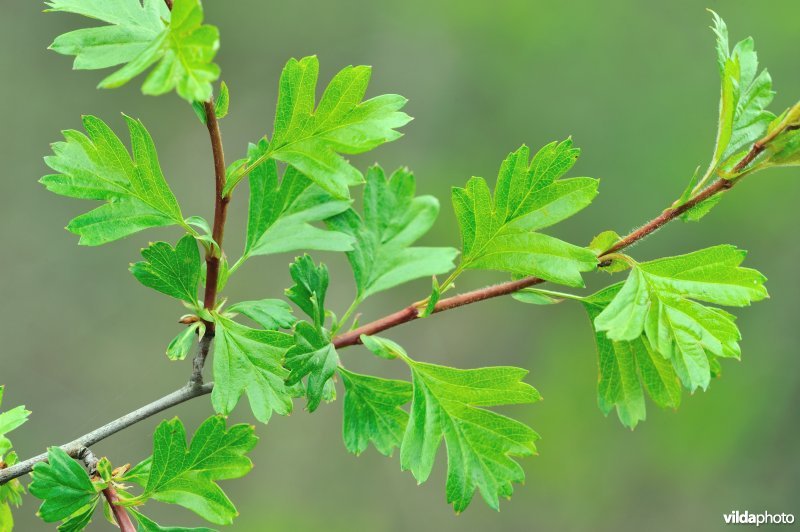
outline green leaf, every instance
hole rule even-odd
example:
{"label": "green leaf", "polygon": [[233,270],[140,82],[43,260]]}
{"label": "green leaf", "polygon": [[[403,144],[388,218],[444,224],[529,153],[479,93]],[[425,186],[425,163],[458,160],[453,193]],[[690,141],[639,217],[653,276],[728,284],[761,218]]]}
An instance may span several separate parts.
{"label": "green leaf", "polygon": [[[246,244],[242,261],[251,255],[264,255],[299,250],[347,251],[352,249],[352,238],[341,233],[322,229],[311,224],[340,213],[349,208],[350,202],[333,198],[296,169],[288,167],[279,183],[277,164],[270,159],[255,166],[249,175],[250,199]],[[250,159],[255,161],[270,148],[264,139],[257,146],[251,145],[249,151]]]}
{"label": "green leaf", "polygon": [[[17,463],[17,454],[11,451],[13,445],[6,435],[26,422],[30,413],[24,406],[18,406],[8,411],[0,413],[0,463],[5,467],[11,467]],[[22,503],[22,497],[24,489],[19,479],[12,479],[4,485],[0,485],[0,532],[12,531],[14,522],[11,508],[11,504],[18,508]],[[4,386],[0,385],[0,405],[2,405],[4,390]]]}
{"label": "green leaf", "polygon": [[[680,381],[670,362],[651,348],[648,340],[643,334],[632,341],[612,341],[603,332],[595,331],[598,354],[598,405],[606,416],[614,407],[622,424],[632,429],[641,421],[645,420],[646,412],[642,382],[653,401],[663,408],[676,408],[680,405],[681,395]],[[618,283],[584,299],[583,304],[592,321],[600,314],[613,299],[622,287],[622,283]]]}
{"label": "green leaf", "polygon": [[703,306],[700,302],[731,306],[744,306],[767,297],[763,276],[755,270],[739,267],[746,253],[729,245],[720,245],[685,255],[636,264],[625,283],[604,310],[593,320],[597,330],[606,332],[609,339],[616,341],[634,341],[645,331],[653,348],[672,363],[683,384],[692,391],[698,387],[707,388],[711,377],[709,357],[739,357],[739,331],[734,322],[734,317],[720,309]]}
{"label": "green leaf", "polygon": [[205,334],[205,325],[202,321],[198,321],[187,327],[182,331],[172,340],[168,346],[166,353],[169,359],[174,361],[179,360],[184,360],[190,352],[192,347],[195,343],[195,339],[200,340]]}
{"label": "green leaf", "polygon": [[419,311],[418,316],[420,318],[426,318],[432,315],[442,294],[442,288],[438,281],[437,277],[434,275],[432,278],[432,284],[431,293],[428,298],[424,308]]}
{"label": "green leaf", "polygon": [[288,386],[296,386],[302,379],[307,378],[305,389],[308,402],[308,411],[313,412],[319,405],[326,393],[326,387],[334,375],[339,362],[339,357],[326,331],[320,329],[309,323],[300,321],[295,326],[295,344],[286,354],[285,366],[291,372],[286,382]]}
{"label": "green leaf", "polygon": [[254,448],[258,440],[251,425],[239,424],[226,429],[224,417],[215,416],[206,420],[196,431],[190,444],[187,448],[187,436],[183,423],[177,418],[161,423],[155,430],[153,440],[153,455],[134,467],[124,479],[141,485],[144,489],[143,493],[127,503],[131,505],[139,505],[150,499],[185,507],[210,522],[221,525],[231,524],[237,513],[236,508],[218,485],[217,481],[244,477],[252,468],[252,463],[246,455]]}
{"label": "green leaf", "polygon": [[401,468],[410,471],[420,483],[429,478],[437,451],[443,437],[447,446],[448,468],[446,487],[448,503],[452,503],[457,513],[467,508],[477,488],[487,504],[494,509],[499,509],[499,496],[510,497],[513,491],[512,483],[524,482],[524,471],[512,457],[532,455],[536,451],[535,442],[539,437],[531,428],[520,422],[488,410],[484,407],[537,402],[541,398],[535,389],[521,381],[528,371],[509,367],[495,367],[465,370],[406,360],[412,372],[413,394],[410,416],[401,446]]}
{"label": "green leaf", "polygon": [[540,150],[529,164],[529,151],[526,145],[509,155],[501,167],[493,199],[486,180],[474,176],[464,188],[454,188],[452,194],[453,203],[460,227],[463,244],[462,268],[500,270],[518,275],[533,276],[570,286],[583,286],[581,272],[592,271],[598,263],[593,252],[534,231],[548,227],[573,215],[589,205],[597,193],[598,180],[588,178],[558,179],[575,164],[579,152],[569,139],[560,143],[551,143]]}
{"label": "green leaf", "polygon": [[59,174],[45,176],[39,181],[51,192],[73,198],[108,201],[104,205],[71,221],[66,228],[81,237],[80,243],[84,245],[102,245],[148,228],[173,225],[185,225],[180,208],[161,171],[152,139],[140,121],[125,117],[130,132],[133,156],[133,160],[122,142],[104,122],[94,116],[85,116],[82,121],[89,137],[75,130],[63,131],[66,141],[52,144],[54,155],[44,158],[47,165]]}
{"label": "green leaf", "polygon": [[[346,67],[333,78],[315,109],[315,96],[319,67],[316,55],[298,60],[292,59],[287,63],[281,75],[273,138],[269,150],[256,163],[271,158],[284,162],[294,167],[336,198],[349,199],[349,187],[364,182],[361,173],[339,154],[360,154],[398,138],[402,135],[395,130],[409,122],[411,118],[401,111],[407,100],[399,95],[383,95],[362,102],[371,76],[371,68],[366,66]],[[232,187],[245,173],[240,173],[231,182]]]}
{"label": "green leaf", "polygon": [[[742,150],[749,149],[754,142],[763,137],[775,115],[765,109],[774,97],[771,78],[766,70],[758,71],[758,61],[753,39],[749,37],[739,42],[730,51],[727,27],[722,19],[712,11],[714,22],[713,29],[717,36],[717,52],[722,84],[717,144],[712,162],[713,167],[739,154]],[[714,206],[710,205],[705,212]]]}
{"label": "green leaf", "polygon": [[48,462],[40,462],[33,468],[33,481],[29,488],[32,495],[44,501],[41,506],[38,513],[43,520],[49,523],[69,518],[72,514],[96,500],[99,495],[98,491],[83,467],[59,447],[50,447],[48,451]]}
{"label": "green leaf", "polygon": [[343,436],[346,448],[353,454],[359,455],[366,450],[370,441],[381,454],[391,456],[395,447],[400,446],[409,416],[401,407],[409,402],[412,396],[412,385],[404,381],[383,379],[354,373],[339,367],[339,373],[345,388],[343,430]]}
{"label": "green leaf", "polygon": [[317,329],[322,329],[325,318],[325,297],[329,282],[329,274],[326,266],[322,263],[317,267],[310,256],[305,255],[297,258],[290,266],[290,274],[295,283],[292,287],[286,290],[286,296],[299,307],[303,312],[314,320],[314,324]]}
{"label": "green leaf", "polygon": [[513,299],[524,303],[536,305],[548,305],[560,303],[563,299],[535,289],[528,288],[519,291],[512,294]]}
{"label": "green leaf", "polygon": [[[221,119],[228,115],[230,100],[229,90],[224,80],[220,87],[220,93],[215,100],[214,109],[216,118]],[[205,107],[205,103],[202,101],[192,101],[192,107],[200,122],[205,125],[207,124],[207,119]]]}
{"label": "green leaf", "polygon": [[74,513],[58,527],[58,532],[79,532],[84,530],[90,523],[100,498],[96,497],[92,502]]}
{"label": "green leaf", "polygon": [[149,247],[142,250],[142,255],[145,260],[132,265],[131,272],[143,285],[180,300],[190,303],[196,307],[200,306],[197,295],[198,287],[200,281],[202,264],[197,244],[194,237],[190,235],[186,235],[179,240],[174,249],[168,243],[162,242],[151,243]]}
{"label": "green leaf", "polygon": [[99,88],[112,88],[122,86],[155,64],[142,87],[144,94],[159,95],[176,89],[180,96],[190,102],[208,100],[212,93],[212,82],[219,78],[220,69],[213,61],[219,46],[219,33],[216,27],[203,24],[203,10],[200,0],[175,0],[171,14],[161,0],[115,0],[51,0],[48,4],[50,11],[60,11],[78,14],[109,23],[105,26],[76,30],[57,37],[50,48],[60,54],[75,56],[74,68],[94,70],[123,65],[120,69],[101,81]]}
{"label": "green leaf", "polygon": [[291,329],[298,320],[293,316],[291,307],[284,301],[276,299],[265,299],[256,301],[245,301],[234,304],[227,308],[227,312],[238,313],[246,316],[263,327],[268,330]]}
{"label": "green leaf", "polygon": [[131,508],[128,510],[133,516],[137,524],[137,532],[215,532],[214,529],[203,527],[194,527],[190,528],[184,527],[164,527],[135,510]]}
{"label": "green leaf", "polygon": [[408,356],[405,350],[400,345],[393,341],[388,339],[376,336],[370,336],[362,334],[360,335],[360,339],[363,345],[374,354],[380,357],[388,360],[392,360],[399,357],[404,358]]}
{"label": "green leaf", "polygon": [[292,404],[290,396],[284,382],[289,373],[282,364],[285,353],[293,344],[292,336],[276,331],[251,329],[218,315],[214,317],[216,325],[214,348],[213,369],[215,384],[212,394],[212,403],[217,413],[227,415],[232,411],[243,393],[247,394],[254,416],[263,423],[268,422],[273,411],[284,416],[291,412]]}
{"label": "green leaf", "polygon": [[396,170],[387,181],[382,167],[374,166],[367,172],[367,182],[364,193],[363,219],[352,209],[327,220],[329,227],[352,236],[355,240],[354,250],[347,253],[356,281],[358,299],[362,300],[376,293],[418,278],[444,273],[454,268],[453,261],[459,252],[452,248],[412,247],[413,243],[429,231],[439,212],[439,202],[432,196],[415,196],[416,185],[414,175],[405,169]]}

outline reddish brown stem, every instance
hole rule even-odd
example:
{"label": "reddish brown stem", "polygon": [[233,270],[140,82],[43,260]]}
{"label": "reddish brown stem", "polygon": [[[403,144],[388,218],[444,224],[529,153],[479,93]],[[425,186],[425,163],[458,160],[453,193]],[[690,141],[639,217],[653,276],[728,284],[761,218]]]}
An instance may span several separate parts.
{"label": "reddish brown stem", "polygon": [[173,0],[165,0],[165,2],[167,6],[171,11],[173,7]]}
{"label": "reddish brown stem", "polygon": [[[598,258],[600,266],[608,265],[603,257],[621,250],[644,238],[700,203],[719,193],[732,187],[737,181],[720,179],[682,205],[665,210],[662,214],[642,227],[623,238]],[[494,285],[441,300],[436,305],[433,312],[437,313],[487,299],[511,294],[525,288],[545,282],[542,278],[531,277]],[[354,330],[336,337],[333,343],[338,349],[360,343],[360,335],[372,335],[419,318],[419,309],[412,305],[399,311],[364,325]]]}
{"label": "reddish brown stem", "polygon": [[120,499],[114,487],[110,485],[102,491],[102,493],[108,502],[113,514],[114,518],[118,525],[121,532],[136,532],[136,528],[133,524],[130,517],[125,508],[117,504],[120,500]]}
{"label": "reddish brown stem", "polygon": [[[206,255],[207,272],[204,299],[204,308],[213,309],[216,304],[217,290],[222,249],[229,197],[224,196],[223,192],[226,176],[226,170],[221,133],[216,115],[214,103],[209,100],[204,105],[207,127],[210,137],[214,161],[215,177],[215,208],[212,237],[218,248],[211,248]],[[206,323],[208,333],[213,333],[213,323]]]}

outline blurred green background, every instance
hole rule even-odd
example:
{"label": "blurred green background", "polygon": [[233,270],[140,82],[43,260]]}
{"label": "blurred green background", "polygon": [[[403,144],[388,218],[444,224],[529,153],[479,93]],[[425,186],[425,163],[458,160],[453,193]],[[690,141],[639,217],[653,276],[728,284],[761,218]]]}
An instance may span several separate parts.
{"label": "blurred green background", "polygon": [[[737,312],[744,337],[742,362],[728,361],[708,392],[686,398],[678,413],[649,408],[648,420],[631,433],[595,407],[596,357],[588,320],[576,304],[534,308],[504,298],[457,310],[391,331],[414,357],[466,367],[508,363],[531,369],[529,381],[544,394],[544,402],[512,411],[542,434],[539,457],[523,460],[528,480],[496,514],[477,497],[465,514],[456,517],[444,501],[444,459],[423,487],[372,448],[359,459],[348,454],[341,441],[341,400],[310,415],[301,408],[260,428],[254,471],[246,479],[223,484],[242,514],[232,528],[241,531],[712,530],[724,528],[721,515],[734,509],[799,513],[800,463],[797,405],[800,395],[798,247],[796,233],[800,169],[762,172],[736,189],[700,224],[674,223],[631,251],[645,260],[729,242],[751,251],[747,264],[767,274],[772,300]],[[701,2],[463,0],[380,2],[360,0],[271,2],[206,0],[207,20],[221,28],[222,44],[219,60],[232,93],[232,113],[222,124],[229,161],[242,156],[247,143],[270,131],[280,68],[289,57],[318,53],[324,81],[347,63],[375,65],[371,95],[395,91],[410,98],[408,110],[415,117],[402,140],[355,159],[362,169],[377,160],[389,168],[408,164],[418,175],[419,190],[442,198],[442,215],[427,244],[456,245],[458,236],[448,190],[476,174],[493,179],[503,157],[524,142],[534,147],[571,135],[585,151],[573,174],[602,178],[601,194],[593,206],[553,230],[559,236],[580,244],[606,228],[623,233],[654,216],[675,199],[695,169],[711,156],[717,110],[718,78],[707,6],[718,10],[728,23],[734,40],[754,35],[761,60],[773,75],[778,93],[774,110],[783,110],[800,96],[796,0]],[[184,384],[190,363],[169,363],[163,354],[183,307],[137,284],[126,268],[149,239],[177,239],[176,231],[154,231],[100,248],[77,248],[77,238],[60,228],[88,204],[51,195],[35,182],[47,170],[41,161],[61,129],[80,127],[80,114],[97,114],[122,133],[121,111],[143,120],[155,138],[164,171],[188,213],[211,217],[211,164],[206,133],[186,104],[175,96],[142,97],[137,82],[115,91],[95,91],[101,73],[70,72],[71,60],[45,50],[55,35],[84,24],[77,16],[43,13],[39,1],[5,0],[0,12],[2,206],[0,240],[0,383],[7,384],[6,405],[25,404],[34,412],[30,422],[14,434],[16,449],[26,457],[68,440]],[[191,430],[212,411],[206,398],[180,406],[96,446],[116,463],[136,462],[149,452],[152,430],[160,419],[179,414]],[[286,267],[292,256],[253,259],[232,282],[226,294],[234,299],[275,296],[290,283]],[[426,281],[378,296],[363,307],[364,319],[378,317],[425,295]],[[353,295],[350,273],[343,256],[315,254],[332,268],[331,305],[341,313]],[[354,348],[343,352],[344,362],[354,369],[390,376],[401,369]],[[233,203],[226,246],[235,256],[243,241],[246,198],[244,188]],[[200,524],[191,513],[154,504],[149,513],[165,524]],[[37,502],[29,497],[17,513],[20,531],[49,530],[33,516]],[[500,277],[473,272],[462,279],[460,289],[475,288]],[[610,282],[603,273],[588,277],[591,288]],[[244,403],[232,421],[251,421]],[[99,517],[90,529],[108,528]]]}

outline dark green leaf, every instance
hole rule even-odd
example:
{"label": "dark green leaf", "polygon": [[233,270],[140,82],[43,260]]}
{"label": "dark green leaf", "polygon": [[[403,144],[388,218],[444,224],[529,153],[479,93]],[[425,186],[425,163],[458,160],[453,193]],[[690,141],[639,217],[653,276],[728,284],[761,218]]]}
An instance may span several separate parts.
{"label": "dark green leaf", "polygon": [[200,281],[202,263],[195,238],[190,235],[185,235],[176,245],[174,249],[166,242],[157,242],[142,250],[142,255],[145,261],[139,262],[131,266],[131,272],[142,284],[172,297],[192,304],[196,307],[200,306],[197,295],[198,286]]}
{"label": "dark green leaf", "polygon": [[346,448],[357,456],[365,451],[370,441],[380,453],[390,457],[395,447],[400,446],[409,416],[401,407],[411,401],[412,385],[406,381],[390,380],[358,374],[339,368],[339,373],[345,388],[343,430],[343,435]]}
{"label": "dark green leaf", "polygon": [[233,504],[218,485],[217,481],[244,477],[252,468],[252,462],[246,456],[255,446],[258,440],[251,425],[239,424],[226,430],[224,417],[215,416],[206,420],[197,430],[188,449],[186,430],[178,418],[163,422],[156,428],[153,439],[153,455],[132,469],[124,479],[141,485],[144,489],[142,494],[128,503],[135,506],[151,499],[182,506],[196,513],[210,522],[222,525],[231,524],[237,512]]}
{"label": "dark green leaf", "polygon": [[72,514],[95,501],[100,494],[84,468],[59,447],[51,447],[48,451],[48,462],[37,463],[33,470],[33,481],[29,488],[32,495],[44,501],[41,506],[38,513],[43,520],[48,523],[70,518]]}

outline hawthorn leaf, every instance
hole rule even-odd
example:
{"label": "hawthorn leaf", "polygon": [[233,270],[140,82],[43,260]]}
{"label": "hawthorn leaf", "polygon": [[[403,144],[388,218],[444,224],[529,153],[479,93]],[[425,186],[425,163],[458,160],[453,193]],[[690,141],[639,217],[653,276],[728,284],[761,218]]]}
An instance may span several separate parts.
{"label": "hawthorn leaf", "polygon": [[[229,90],[227,84],[223,81],[220,85],[220,93],[215,100],[214,105],[214,109],[215,115],[218,120],[224,118],[229,113],[230,97]],[[204,102],[200,101],[192,101],[192,107],[195,113],[202,124],[207,125],[207,120],[205,106]]]}
{"label": "hawthorn leaf", "polygon": [[[0,462],[9,468],[17,463],[17,455],[12,450],[12,444],[6,435],[26,422],[30,414],[23,406],[18,406],[8,411],[0,413]],[[0,485],[0,532],[12,531],[13,527],[13,517],[11,509],[11,504],[18,508],[22,503],[22,496],[25,491],[19,479],[13,479],[4,485]],[[0,385],[0,406],[3,404],[4,386]]]}
{"label": "hawthorn leaf", "polygon": [[43,501],[37,514],[45,521],[49,523],[70,518],[72,514],[86,506],[95,502],[99,495],[99,489],[94,485],[85,469],[62,449],[58,447],[50,447],[48,451],[48,462],[41,462],[35,465],[33,471],[33,481],[29,487],[30,493]]}
{"label": "hawthorn leaf", "polygon": [[205,325],[201,320],[193,323],[180,332],[169,344],[166,353],[168,358],[173,361],[180,360],[184,360],[188,355],[195,342],[195,339],[201,340],[205,334]]}
{"label": "hawthorn leaf", "polygon": [[197,294],[201,276],[202,262],[195,238],[190,235],[186,235],[178,241],[174,249],[167,242],[157,242],[142,250],[142,255],[145,260],[132,265],[130,269],[133,274],[143,285],[180,300],[190,303],[196,307],[200,306]]}
{"label": "hawthorn leaf", "polygon": [[[352,238],[339,232],[327,231],[312,224],[338,214],[349,208],[350,202],[334,198],[293,167],[287,167],[279,183],[277,164],[273,159],[268,159],[254,167],[249,176],[250,196],[247,235],[244,253],[240,262],[252,255],[264,255],[299,250],[348,251],[352,248]],[[263,139],[257,146],[251,145],[249,150],[250,160],[256,160],[269,149],[267,141]]]}
{"label": "hawthorn leaf", "polygon": [[347,255],[355,277],[358,299],[362,300],[376,293],[418,278],[444,273],[454,268],[454,260],[458,252],[454,248],[438,247],[412,247],[413,243],[430,230],[439,212],[439,201],[431,196],[415,196],[416,185],[414,175],[406,169],[397,170],[387,179],[381,166],[373,166],[367,174],[363,205],[364,214],[363,219],[353,208],[327,220],[329,227],[353,237],[355,241],[353,248]]}
{"label": "hawthorn leaf", "polygon": [[284,301],[277,299],[266,299],[254,301],[245,301],[234,304],[227,308],[227,312],[242,314],[260,325],[267,330],[291,329],[298,320],[293,316],[291,307]]}
{"label": "hawthorn leaf", "polygon": [[711,11],[714,22],[713,30],[718,38],[716,44],[722,85],[717,145],[712,163],[713,166],[725,161],[745,149],[749,149],[754,142],[764,136],[770,123],[775,119],[775,115],[765,109],[773,101],[772,80],[767,70],[758,71],[758,61],[753,39],[749,37],[739,42],[730,50],[727,26],[719,16]]}
{"label": "hawthorn leaf", "polygon": [[583,286],[581,273],[595,269],[598,262],[593,252],[536,231],[550,226],[575,214],[590,204],[597,193],[598,180],[588,178],[559,179],[574,165],[579,153],[569,138],[561,143],[551,143],[540,150],[529,163],[530,152],[526,145],[510,154],[501,166],[493,198],[485,179],[474,176],[464,188],[453,188],[452,198],[462,237],[463,253],[460,268],[499,270],[522,276],[536,276],[546,280],[577,287]]}
{"label": "hawthorn leaf", "polygon": [[[660,354],[655,352],[644,334],[630,341],[614,341],[609,339],[604,332],[594,330],[598,354],[598,406],[606,416],[614,407],[622,424],[631,429],[646,418],[646,410],[643,387],[655,403],[662,408],[678,408],[681,398],[681,386],[680,381],[669,360]],[[600,314],[619,292],[623,283],[618,283],[582,300],[583,305],[592,321]]]}
{"label": "hawthorn leaf", "polygon": [[[336,198],[349,199],[349,187],[363,183],[363,175],[340,154],[360,154],[403,136],[397,130],[412,119],[401,111],[407,100],[401,96],[389,94],[363,101],[371,74],[371,68],[366,66],[348,66],[334,76],[315,108],[315,95],[320,63],[315,55],[298,60],[290,59],[281,74],[273,137],[269,150],[253,163],[258,164],[271,157],[294,167]],[[234,186],[246,173],[241,170],[231,181],[230,186]]]}
{"label": "hawthorn leaf", "polygon": [[370,336],[362,334],[360,337],[362,344],[370,351],[377,356],[388,360],[392,360],[399,357],[404,358],[408,356],[405,350],[400,345],[393,341],[388,339],[376,336]]}
{"label": "hawthorn leaf", "polygon": [[93,116],[85,116],[82,121],[88,136],[74,130],[63,131],[65,141],[52,144],[54,155],[45,158],[47,166],[59,173],[45,176],[39,181],[50,191],[60,195],[82,199],[102,200],[108,203],[72,220],[66,229],[80,236],[80,244],[96,246],[110,242],[148,228],[173,225],[185,226],[179,205],[162,174],[153,141],[141,122],[126,116],[132,144],[133,159],[121,141],[105,122]]}
{"label": "hawthorn leaf", "polygon": [[306,379],[305,393],[307,398],[307,405],[309,412],[314,412],[326,395],[326,387],[334,375],[339,363],[339,357],[327,331],[316,327],[308,322],[302,321],[296,324],[294,340],[295,344],[286,354],[285,366],[290,372],[286,382],[287,386],[294,386]]}
{"label": "hawthorn leaf", "polygon": [[490,508],[499,509],[499,496],[510,497],[513,491],[512,483],[524,482],[524,471],[513,457],[533,455],[536,451],[535,442],[540,436],[525,424],[489,410],[484,407],[531,403],[541,400],[538,391],[520,380],[527,374],[526,370],[508,367],[494,367],[464,370],[413,361],[406,357],[412,375],[413,393],[410,416],[401,445],[401,469],[410,470],[419,483],[425,482],[430,475],[438,448],[443,438],[447,446],[448,468],[446,485],[447,501],[453,505],[456,512],[466,510],[477,488]]}
{"label": "hawthorn leaf", "polygon": [[311,256],[306,255],[297,258],[290,266],[290,274],[295,284],[285,291],[287,297],[293,302],[307,315],[314,320],[315,327],[321,331],[325,320],[325,298],[329,282],[329,274],[327,268],[323,263],[316,267]]}
{"label": "hawthorn leaf", "polygon": [[203,24],[203,9],[200,0],[175,0],[171,13],[164,3],[156,0],[88,0],[51,0],[48,4],[49,10],[73,13],[109,23],[105,26],[75,30],[57,37],[50,48],[60,54],[75,56],[74,68],[93,70],[123,65],[120,69],[101,81],[99,88],[112,88],[122,86],[155,64],[155,66],[143,83],[142,90],[144,94],[159,95],[175,89],[181,97],[190,102],[209,100],[212,94],[212,82],[219,78],[220,68],[212,62],[219,47],[219,33],[216,27]]}
{"label": "hawthorn leaf", "polygon": [[58,532],[79,532],[84,530],[90,524],[100,498],[98,495],[92,502],[75,512],[58,527]]}
{"label": "hawthorn leaf", "polygon": [[292,336],[278,331],[252,329],[221,316],[215,315],[216,326],[214,347],[213,370],[215,385],[212,394],[212,404],[216,412],[227,415],[233,410],[243,393],[247,394],[254,417],[266,424],[274,411],[281,415],[285,415],[291,412],[292,406],[291,397],[284,382],[289,374],[282,364],[285,353],[293,344]]}
{"label": "hawthorn leaf", "polygon": [[343,427],[343,437],[347,450],[356,455],[363,453],[371,442],[382,455],[391,456],[395,448],[400,446],[408,420],[408,415],[401,407],[409,402],[412,396],[412,385],[406,381],[392,380],[358,374],[339,368],[338,370],[345,388]]}
{"label": "hawthorn leaf", "polygon": [[163,422],[156,428],[153,438],[153,455],[134,467],[123,479],[141,485],[144,493],[126,503],[132,506],[141,505],[148,499],[183,506],[210,522],[221,525],[231,524],[237,513],[236,508],[216,482],[223,480],[241,478],[251,470],[253,465],[247,455],[255,446],[258,440],[254,433],[254,427],[246,424],[235,425],[227,429],[223,416],[213,416],[202,423],[195,433],[188,448],[185,426],[178,418]]}
{"label": "hawthorn leaf", "polygon": [[682,382],[691,391],[709,386],[711,374],[709,357],[739,357],[740,350],[738,342],[741,336],[732,315],[717,308],[704,306],[700,302],[730,306],[745,306],[768,296],[764,283],[765,277],[756,270],[739,267],[747,253],[728,245],[721,245],[680,256],[666,258],[634,265],[628,278],[610,302],[594,319],[595,329],[605,332],[611,341],[634,341],[645,332],[653,348],[672,363]]}
{"label": "hawthorn leaf", "polygon": [[165,527],[160,525],[133,508],[126,509],[133,517],[137,524],[137,532],[215,532],[215,530],[205,527],[194,527],[190,528],[186,527]]}

